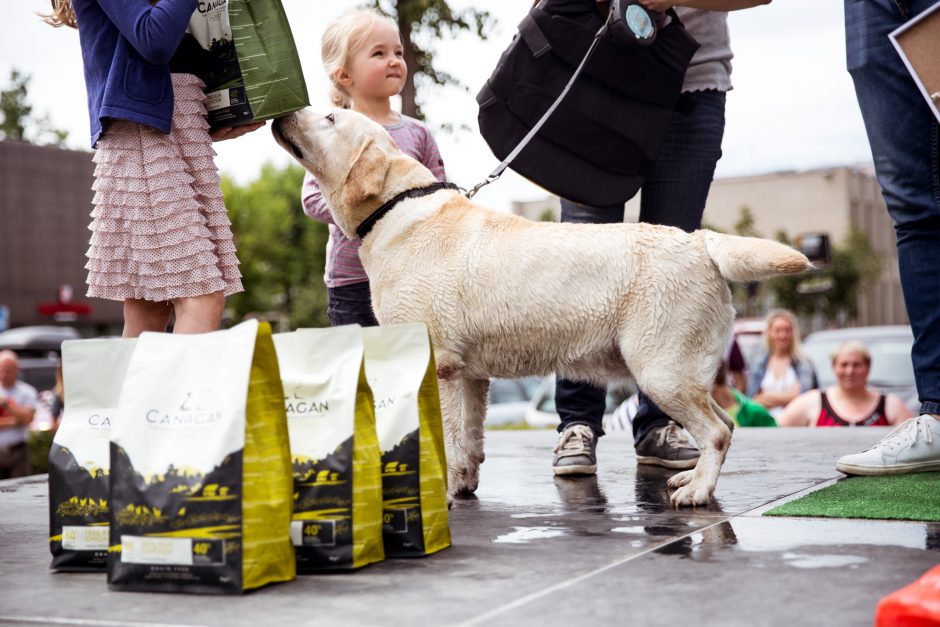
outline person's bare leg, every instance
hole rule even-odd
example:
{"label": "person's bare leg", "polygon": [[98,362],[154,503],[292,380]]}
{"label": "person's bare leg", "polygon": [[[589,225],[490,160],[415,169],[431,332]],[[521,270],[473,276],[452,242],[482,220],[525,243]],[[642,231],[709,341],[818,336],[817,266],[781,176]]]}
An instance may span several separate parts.
{"label": "person's bare leg", "polygon": [[194,297],[174,299],[173,303],[176,316],[173,333],[200,333],[218,330],[221,323],[225,299],[222,291]]}
{"label": "person's bare leg", "polygon": [[167,327],[172,310],[170,303],[149,301],[140,299],[125,299],[123,308],[124,316],[123,338],[135,338],[145,331],[165,332]]}

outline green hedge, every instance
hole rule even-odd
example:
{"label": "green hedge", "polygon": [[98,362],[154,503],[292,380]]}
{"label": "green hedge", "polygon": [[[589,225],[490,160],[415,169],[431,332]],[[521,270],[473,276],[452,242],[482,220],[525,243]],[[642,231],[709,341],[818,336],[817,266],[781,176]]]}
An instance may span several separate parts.
{"label": "green hedge", "polygon": [[27,443],[30,469],[31,474],[42,474],[48,472],[48,458],[49,452],[55,432],[50,430],[45,431],[33,431],[29,432]]}

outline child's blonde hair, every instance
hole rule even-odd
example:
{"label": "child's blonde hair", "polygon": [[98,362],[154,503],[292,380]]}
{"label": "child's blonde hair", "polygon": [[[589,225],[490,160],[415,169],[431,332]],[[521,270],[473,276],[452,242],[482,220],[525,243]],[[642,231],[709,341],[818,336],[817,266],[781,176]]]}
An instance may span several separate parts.
{"label": "child's blonde hair", "polygon": [[346,109],[351,107],[351,97],[334,79],[335,70],[346,68],[350,58],[363,44],[366,37],[377,25],[383,22],[390,24],[398,31],[398,26],[394,20],[374,10],[360,9],[345,13],[328,24],[323,35],[321,45],[321,55],[324,68],[332,84],[331,101],[334,106]]}
{"label": "child's blonde hair", "polygon": [[52,13],[48,14],[39,14],[45,22],[55,27],[68,26],[73,28],[77,28],[75,16],[70,0],[51,0]]}

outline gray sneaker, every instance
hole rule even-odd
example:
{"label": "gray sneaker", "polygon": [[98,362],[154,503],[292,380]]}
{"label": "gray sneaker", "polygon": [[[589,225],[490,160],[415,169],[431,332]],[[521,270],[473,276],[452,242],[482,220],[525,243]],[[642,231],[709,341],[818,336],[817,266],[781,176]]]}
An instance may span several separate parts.
{"label": "gray sneaker", "polygon": [[567,428],[561,432],[554,450],[553,470],[555,475],[594,475],[596,471],[596,438],[592,429],[585,425],[577,424]]}
{"label": "gray sneaker", "polygon": [[672,469],[689,469],[695,466],[700,456],[699,449],[686,431],[675,422],[671,420],[667,425],[650,430],[635,446],[637,464],[644,464],[657,465]]}

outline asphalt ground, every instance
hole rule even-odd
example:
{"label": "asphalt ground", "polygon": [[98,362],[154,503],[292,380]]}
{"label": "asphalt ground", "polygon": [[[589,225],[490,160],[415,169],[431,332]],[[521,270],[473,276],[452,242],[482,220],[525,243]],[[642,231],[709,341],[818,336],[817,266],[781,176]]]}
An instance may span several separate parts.
{"label": "asphalt ground", "polygon": [[290,583],[274,585],[237,597],[108,592],[103,574],[52,573],[49,568],[46,476],[0,482],[0,623],[30,625],[219,625],[376,626],[435,625],[723,625],[871,625],[878,600],[940,563],[940,523],[761,517],[762,511],[839,477],[833,466],[838,456],[867,447],[887,434],[884,428],[850,429],[738,429],[711,505],[692,509],[672,509],[668,503],[667,470],[636,465],[630,437],[621,431],[602,438],[598,450],[597,478],[554,479],[550,466],[555,436],[553,431],[495,431],[488,433],[480,486],[475,498],[457,501],[451,512],[452,547],[428,558],[386,561],[349,574],[305,575]]}

